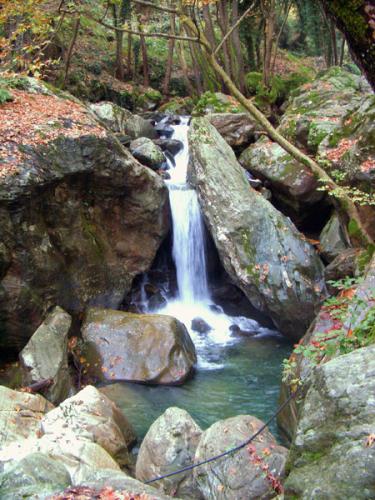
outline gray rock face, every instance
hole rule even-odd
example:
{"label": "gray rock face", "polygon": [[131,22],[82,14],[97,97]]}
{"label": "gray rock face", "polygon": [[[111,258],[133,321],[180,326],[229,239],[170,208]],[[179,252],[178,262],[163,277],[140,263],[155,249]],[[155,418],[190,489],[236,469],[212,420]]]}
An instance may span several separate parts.
{"label": "gray rock face", "polygon": [[38,453],[34,453],[16,462],[4,473],[0,475],[0,496],[2,500],[12,500],[24,498],[31,498],[39,500],[50,498],[54,494],[58,493],[70,485],[70,475],[64,466],[59,463],[53,461],[45,455]]}
{"label": "gray rock face", "polygon": [[312,383],[307,393],[289,459],[288,468],[290,472],[285,484],[287,496],[295,496],[304,500],[315,498],[328,498],[334,500],[345,498],[360,500],[375,498],[375,446],[368,441],[375,431],[375,344],[337,358],[315,369]]}
{"label": "gray rock face", "polygon": [[194,345],[184,325],[173,317],[161,315],[150,315],[134,314],[111,310],[90,308],[87,313],[83,326],[82,335],[85,342],[84,354],[88,362],[87,369],[89,374],[100,380],[123,380],[156,384],[180,384],[189,376],[196,361],[196,355]]}
{"label": "gray rock face", "polygon": [[[51,100],[50,106],[57,109],[53,127],[50,123],[51,115],[39,113],[38,117],[45,137],[41,145],[39,136],[30,139],[32,145],[26,146],[5,142],[7,148],[14,147],[19,161],[15,166],[9,158],[5,159],[0,180],[0,304],[0,348],[20,351],[45,316],[48,309],[58,304],[70,314],[79,315],[89,304],[117,308],[130,288],[134,276],[148,269],[164,236],[168,230],[167,191],[163,182],[154,172],[138,163],[106,130],[93,120],[84,107],[72,101],[43,95],[38,98]],[[57,114],[62,107],[64,114]],[[18,175],[12,174],[14,167]]]}
{"label": "gray rock face", "polygon": [[[187,412],[181,409],[171,407],[153,423],[142,442],[137,459],[136,474],[137,479],[145,481],[190,465],[194,461],[194,457],[202,432],[198,426]],[[201,498],[194,480],[192,470],[184,473],[159,481],[154,485],[167,494],[175,494],[183,498],[190,499]]]}
{"label": "gray rock face", "polygon": [[230,146],[235,149],[238,148],[242,149],[250,144],[250,143],[255,141],[255,134],[260,131],[260,127],[254,119],[248,113],[212,113],[205,116],[218,131]]}
{"label": "gray rock face", "polygon": [[[82,477],[81,484],[87,487],[99,490],[109,486],[115,490],[120,492],[125,491],[131,496],[144,495],[153,500],[170,500],[172,497],[165,495],[151,486],[146,485],[127,475],[120,471],[109,470],[103,469],[99,470],[91,471]],[[174,494],[172,498],[176,499]]]}
{"label": "gray rock face", "polygon": [[136,139],[130,143],[130,150],[133,156],[141,163],[155,170],[161,167],[161,166],[166,160],[166,159],[160,147],[155,144],[152,140],[147,138],[142,137],[137,139]]}
{"label": "gray rock face", "polygon": [[67,398],[72,386],[68,365],[68,335],[71,324],[71,316],[59,307],[56,307],[46,318],[30,339],[28,343],[19,355],[20,362],[22,369],[23,386],[26,386],[45,379],[51,379],[51,384],[44,392],[45,397],[55,405]]}
{"label": "gray rock face", "polygon": [[95,115],[107,128],[113,132],[127,135],[134,139],[141,137],[156,138],[157,134],[149,121],[137,115],[133,114],[129,111],[111,102],[100,102],[98,103],[89,105],[90,109]]}
{"label": "gray rock face", "polygon": [[338,214],[334,213],[326,225],[323,229],[320,235],[320,241],[321,253],[324,258],[330,263],[344,251],[347,250],[350,244],[349,243],[341,224]]}
{"label": "gray rock face", "polygon": [[21,443],[26,440],[31,436],[35,436],[40,427],[40,421],[43,415],[55,407],[39,394],[32,394],[15,391],[0,385],[0,450],[14,443]]}
{"label": "gray rock face", "polygon": [[129,465],[128,447],[135,442],[135,434],[130,424],[117,406],[109,399],[92,386],[87,386],[74,396],[66,400],[44,417],[41,423],[41,431],[48,437],[59,436],[63,437],[67,428],[75,435],[77,440],[88,440],[97,443],[121,464]]}
{"label": "gray rock face", "polygon": [[[266,430],[253,441],[251,451],[246,447],[224,459],[204,465],[195,469],[194,474],[204,499],[227,500],[234,500],[269,499],[274,498],[277,494],[266,477],[262,469],[262,465],[268,466],[270,472],[277,478],[282,480],[284,472],[287,450],[278,445],[270,432]],[[261,427],[262,422],[254,417],[247,415],[236,416],[217,422],[204,432],[197,449],[195,457],[196,462],[206,459],[223,452],[245,441]],[[262,457],[258,461],[255,456]]]}
{"label": "gray rock face", "polygon": [[226,270],[233,280],[243,291],[254,306],[270,315],[280,330],[293,339],[300,339],[312,320],[324,289],[322,264],[314,249],[308,244],[290,221],[280,213],[266,200],[249,186],[242,168],[236,160],[233,152],[213,126],[204,117],[192,120],[189,136],[191,152],[191,170],[190,177],[197,188],[201,207],[224,266]]}
{"label": "gray rock face", "polygon": [[263,180],[267,180],[275,197],[298,212],[305,208],[314,204],[322,199],[324,195],[322,191],[317,191],[318,183],[309,169],[294,159],[281,148],[278,144],[262,138],[245,150],[241,155],[239,159],[242,166],[254,175]]}

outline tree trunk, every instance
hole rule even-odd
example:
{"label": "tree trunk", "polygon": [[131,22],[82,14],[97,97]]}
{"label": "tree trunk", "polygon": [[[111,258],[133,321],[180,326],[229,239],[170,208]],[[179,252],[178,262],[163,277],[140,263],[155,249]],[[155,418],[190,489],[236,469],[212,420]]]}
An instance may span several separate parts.
{"label": "tree trunk", "polygon": [[78,35],[81,21],[81,17],[77,17],[75,23],[74,27],[73,34],[68,50],[65,63],[64,77],[63,82],[63,87],[65,87],[67,80],[72,58],[74,48]]}
{"label": "tree trunk", "polygon": [[[171,38],[168,42],[168,51],[166,71],[162,89],[164,96],[169,96],[169,87],[173,66],[173,57],[175,45],[175,39]],[[176,30],[175,14],[171,14],[170,20],[171,34],[175,36]]]}
{"label": "tree trunk", "polygon": [[[236,66],[237,72],[236,70],[237,76],[236,81],[238,82],[238,86],[242,93],[244,93],[246,88],[245,81],[244,60],[243,60],[241,44],[239,34],[239,30],[238,28],[233,31],[232,38],[232,42],[237,62]],[[232,23],[235,24],[239,17],[239,9],[238,0],[233,0],[232,11]]]}
{"label": "tree trunk", "polygon": [[263,69],[263,83],[266,88],[270,87],[273,46],[274,39],[273,41],[274,33],[276,16],[275,7],[275,0],[261,0],[263,16],[265,24],[264,35],[264,46]]}
{"label": "tree trunk", "polygon": [[123,58],[123,32],[119,31],[115,31],[116,43],[116,63],[115,76],[120,80],[124,80],[125,73],[124,69]]}
{"label": "tree trunk", "polygon": [[333,20],[338,28],[344,35],[354,58],[365,74],[374,91],[375,91],[375,45],[374,41],[375,33],[375,12],[373,0],[352,1],[344,0],[319,0],[325,11]]}
{"label": "tree trunk", "polygon": [[178,42],[177,46],[180,60],[181,63],[181,67],[188,92],[190,96],[196,96],[196,93],[194,88],[190,81],[188,71],[188,67],[186,61],[184,49],[183,44],[183,42]]}
{"label": "tree trunk", "polygon": [[[148,56],[147,49],[146,40],[144,35],[140,35],[140,41],[142,58],[143,76],[143,84],[145,87],[149,87],[150,83],[149,71]],[[138,30],[141,34],[143,31],[143,29],[141,17],[139,14],[138,19]]]}
{"label": "tree trunk", "polygon": [[127,73],[129,78],[131,79],[133,75],[132,62],[132,44],[133,46],[132,34],[130,33],[128,33],[127,40]]}

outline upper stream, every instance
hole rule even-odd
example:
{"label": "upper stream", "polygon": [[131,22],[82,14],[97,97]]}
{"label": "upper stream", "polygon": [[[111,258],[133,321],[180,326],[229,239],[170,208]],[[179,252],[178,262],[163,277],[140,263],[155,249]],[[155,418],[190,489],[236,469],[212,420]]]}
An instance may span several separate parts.
{"label": "upper stream", "polygon": [[[178,406],[188,411],[203,428],[222,418],[248,413],[266,420],[276,407],[280,382],[282,360],[289,355],[291,344],[277,332],[259,324],[254,318],[243,316],[227,316],[221,307],[214,303],[210,295],[206,264],[206,247],[205,228],[196,192],[187,182],[187,172],[189,157],[187,136],[188,132],[188,118],[183,118],[181,124],[174,126],[173,138],[181,141],[185,147],[175,156],[175,165],[170,164],[168,185],[173,225],[173,258],[176,269],[177,291],[173,297],[165,296],[166,305],[158,309],[149,310],[145,301],[142,308],[146,312],[166,314],[176,317],[186,325],[196,347],[198,360],[195,376],[181,387],[151,387],[121,383],[106,386],[103,391],[121,407],[142,437],[153,421],[170,406]],[[194,318],[202,319],[211,327],[210,331],[201,334],[191,329],[191,323]],[[234,324],[245,334],[235,337],[230,328]]]}

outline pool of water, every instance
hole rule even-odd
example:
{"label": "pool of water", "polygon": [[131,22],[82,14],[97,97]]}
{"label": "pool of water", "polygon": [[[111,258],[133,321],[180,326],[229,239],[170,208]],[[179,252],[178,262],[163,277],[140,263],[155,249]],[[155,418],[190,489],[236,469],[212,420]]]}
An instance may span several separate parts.
{"label": "pool of water", "polygon": [[[102,392],[118,404],[134,427],[141,440],[150,426],[168,407],[175,406],[185,409],[204,430],[218,420],[241,414],[252,414],[265,422],[277,408],[282,366],[282,360],[290,354],[292,345],[288,340],[278,335],[261,335],[256,337],[236,339],[232,344],[224,346],[212,346],[212,361],[222,367],[215,369],[197,369],[193,378],[181,386],[169,387],[158,386],[154,387],[128,383],[117,383],[100,388]],[[275,421],[269,428],[279,438]]]}

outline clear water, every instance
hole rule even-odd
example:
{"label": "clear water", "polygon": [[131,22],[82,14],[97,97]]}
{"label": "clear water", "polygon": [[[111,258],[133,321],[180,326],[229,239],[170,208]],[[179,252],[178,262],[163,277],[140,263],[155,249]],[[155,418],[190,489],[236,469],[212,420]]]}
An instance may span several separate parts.
{"label": "clear water", "polygon": [[[175,126],[173,138],[183,141],[184,147],[175,158],[175,166],[170,165],[171,178],[168,183],[173,226],[173,255],[177,278],[177,294],[173,297],[166,297],[167,305],[157,310],[148,310],[146,300],[143,307],[144,312],[149,312],[172,315],[184,323],[188,330],[196,347],[198,361],[194,377],[180,387],[151,387],[126,383],[117,383],[101,389],[121,407],[141,437],[146,433],[151,423],[170,406],[177,406],[186,410],[195,418],[198,424],[205,428],[220,419],[241,414],[252,414],[263,420],[268,419],[277,406],[282,360],[290,354],[290,344],[277,332],[262,326],[255,319],[242,316],[228,316],[211,300],[207,279],[205,245],[205,229],[196,193],[186,181],[189,158],[188,143],[188,119],[184,118],[180,125]],[[192,330],[191,325],[193,319],[198,317],[203,319],[211,328],[207,333],[200,334]],[[234,337],[230,328],[233,324],[248,333],[240,337]],[[275,423],[271,429],[276,432]]]}

